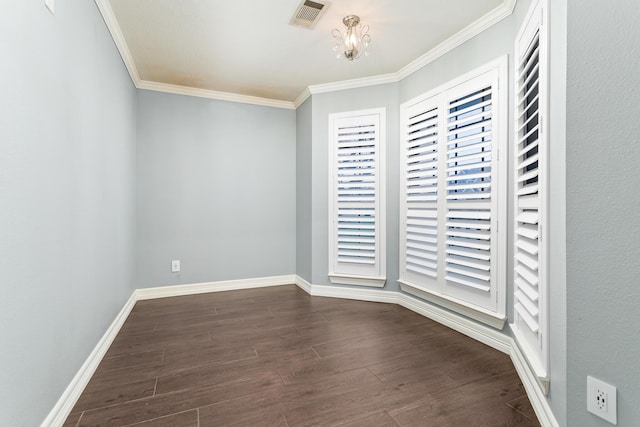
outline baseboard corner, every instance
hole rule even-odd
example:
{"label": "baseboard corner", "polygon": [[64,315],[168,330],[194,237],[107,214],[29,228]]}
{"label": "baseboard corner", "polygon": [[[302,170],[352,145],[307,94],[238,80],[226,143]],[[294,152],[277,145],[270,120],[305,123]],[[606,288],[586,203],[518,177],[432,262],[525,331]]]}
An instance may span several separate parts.
{"label": "baseboard corner", "polygon": [[540,423],[544,427],[560,427],[545,396],[545,392],[539,383],[537,375],[527,362],[525,357],[517,343],[513,338],[510,338],[510,354],[512,362],[524,386],[532,406]]}

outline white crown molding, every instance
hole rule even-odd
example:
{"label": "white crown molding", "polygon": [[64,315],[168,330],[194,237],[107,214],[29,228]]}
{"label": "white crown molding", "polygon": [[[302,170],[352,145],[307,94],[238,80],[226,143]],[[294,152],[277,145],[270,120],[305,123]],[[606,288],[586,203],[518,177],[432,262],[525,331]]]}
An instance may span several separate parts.
{"label": "white crown molding", "polygon": [[139,74],[132,55],[125,38],[115,16],[109,0],[94,0],[112,37],[134,84],[137,88],[140,81]]}
{"label": "white crown molding", "polygon": [[516,0],[504,0],[501,6],[496,8],[460,31],[431,50],[398,71],[398,79],[401,80],[405,78],[429,64],[494,25],[511,15],[515,7]]}
{"label": "white crown molding", "polygon": [[293,102],[296,109],[300,106],[311,96],[311,92],[309,88],[310,87],[307,87],[299,94]]}
{"label": "white crown molding", "polygon": [[397,73],[387,74],[362,78],[348,80],[316,85],[312,85],[308,88],[311,94],[317,94],[357,88],[379,85],[399,82],[399,78]]}
{"label": "white crown molding", "polygon": [[287,109],[297,109],[310,95],[359,88],[398,82],[449,52],[488,28],[506,18],[512,14],[517,0],[504,0],[502,4],[407,65],[397,72],[376,76],[309,86],[300,93],[293,102],[287,101],[222,92],[141,80],[136,65],[114,13],[108,0],[95,0],[136,88],[183,95]]}
{"label": "white crown molding", "polygon": [[140,80],[136,85],[137,88],[147,90],[197,97],[241,103],[287,109],[295,109],[296,105],[292,102],[231,93],[227,92],[222,92],[177,85]]}
{"label": "white crown molding", "polygon": [[41,425],[41,427],[62,426],[102,360],[104,356],[131,312],[137,300],[136,295],[134,291],[105,333],[71,381],[55,405]]}

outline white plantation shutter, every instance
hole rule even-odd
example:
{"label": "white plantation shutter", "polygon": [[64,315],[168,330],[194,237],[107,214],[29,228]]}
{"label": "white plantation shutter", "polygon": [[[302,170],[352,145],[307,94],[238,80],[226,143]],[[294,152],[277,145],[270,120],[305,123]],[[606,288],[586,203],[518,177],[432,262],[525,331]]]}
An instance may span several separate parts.
{"label": "white plantation shutter", "polygon": [[538,310],[539,294],[538,284],[539,228],[539,212],[540,208],[538,167],[540,130],[539,125],[539,32],[534,35],[528,48],[524,51],[518,68],[516,97],[517,109],[516,160],[516,178],[515,197],[516,201],[515,248],[515,307],[517,315],[523,320],[532,333],[537,334],[539,330]]}
{"label": "white plantation shutter", "polygon": [[375,248],[376,220],[376,162],[377,128],[375,124],[361,123],[353,123],[340,126],[337,133],[337,210],[338,222],[337,231],[338,235],[337,246],[338,261],[352,263],[375,264],[376,258]]}
{"label": "white plantation shutter", "polygon": [[403,160],[406,171],[406,179],[403,190],[406,198],[406,260],[405,267],[408,271],[435,279],[437,275],[437,250],[438,238],[437,234],[438,194],[438,108],[428,104],[422,104],[409,111],[405,130],[406,146],[406,154]]}
{"label": "white plantation shutter", "polygon": [[447,239],[446,256],[446,280],[459,286],[463,286],[486,292],[491,291],[492,190],[492,146],[493,138],[492,103],[492,87],[489,85],[449,101],[447,125],[447,176],[446,180],[447,210],[446,235]]}
{"label": "white plantation shutter", "polygon": [[330,115],[330,151],[332,167],[330,203],[330,245],[331,267],[329,275],[334,283],[361,284],[380,286],[384,284],[384,251],[383,242],[384,230],[381,188],[384,181],[381,157],[381,142],[383,138],[383,130],[384,110],[366,111]]}
{"label": "white plantation shutter", "polygon": [[504,262],[499,262],[501,254],[504,258],[505,238],[498,234],[498,218],[505,216],[505,166],[498,164],[497,150],[506,143],[504,108],[499,108],[500,103],[505,104],[505,94],[498,90],[500,79],[506,79],[506,57],[443,86],[422,98],[403,104],[401,111],[401,208],[400,281],[403,289],[453,309],[464,307],[465,314],[474,317],[467,309],[474,306],[483,314],[476,318],[499,328],[504,324],[505,284]]}
{"label": "white plantation shutter", "polygon": [[515,138],[514,152],[515,156],[514,193],[515,204],[514,245],[514,304],[515,318],[512,327],[519,342],[540,377],[546,375],[547,325],[544,301],[546,297],[544,266],[546,252],[543,245],[543,229],[546,189],[546,184],[543,172],[546,165],[545,155],[547,142],[544,128],[546,109],[546,63],[547,59],[545,29],[543,25],[543,9],[540,4],[534,4],[516,42],[515,85]]}

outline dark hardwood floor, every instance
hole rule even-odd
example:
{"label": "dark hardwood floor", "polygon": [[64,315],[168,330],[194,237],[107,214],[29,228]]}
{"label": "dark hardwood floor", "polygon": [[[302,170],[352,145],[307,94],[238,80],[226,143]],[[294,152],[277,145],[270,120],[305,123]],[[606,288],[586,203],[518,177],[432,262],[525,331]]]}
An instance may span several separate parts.
{"label": "dark hardwood floor", "polygon": [[284,426],[512,426],[540,426],[508,356],[397,305],[312,297],[292,285],[142,301],[138,302],[66,421],[65,426]]}

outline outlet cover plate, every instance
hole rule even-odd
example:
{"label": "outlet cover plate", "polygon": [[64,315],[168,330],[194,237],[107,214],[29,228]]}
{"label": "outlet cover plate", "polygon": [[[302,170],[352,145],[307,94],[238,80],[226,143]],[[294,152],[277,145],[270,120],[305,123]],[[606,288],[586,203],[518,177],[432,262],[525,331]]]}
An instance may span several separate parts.
{"label": "outlet cover plate", "polygon": [[180,260],[172,260],[171,265],[171,269],[172,273],[175,273],[180,272]]}
{"label": "outlet cover plate", "polygon": [[588,375],[587,380],[587,410],[601,418],[615,425],[617,424],[617,408],[616,387]]}

